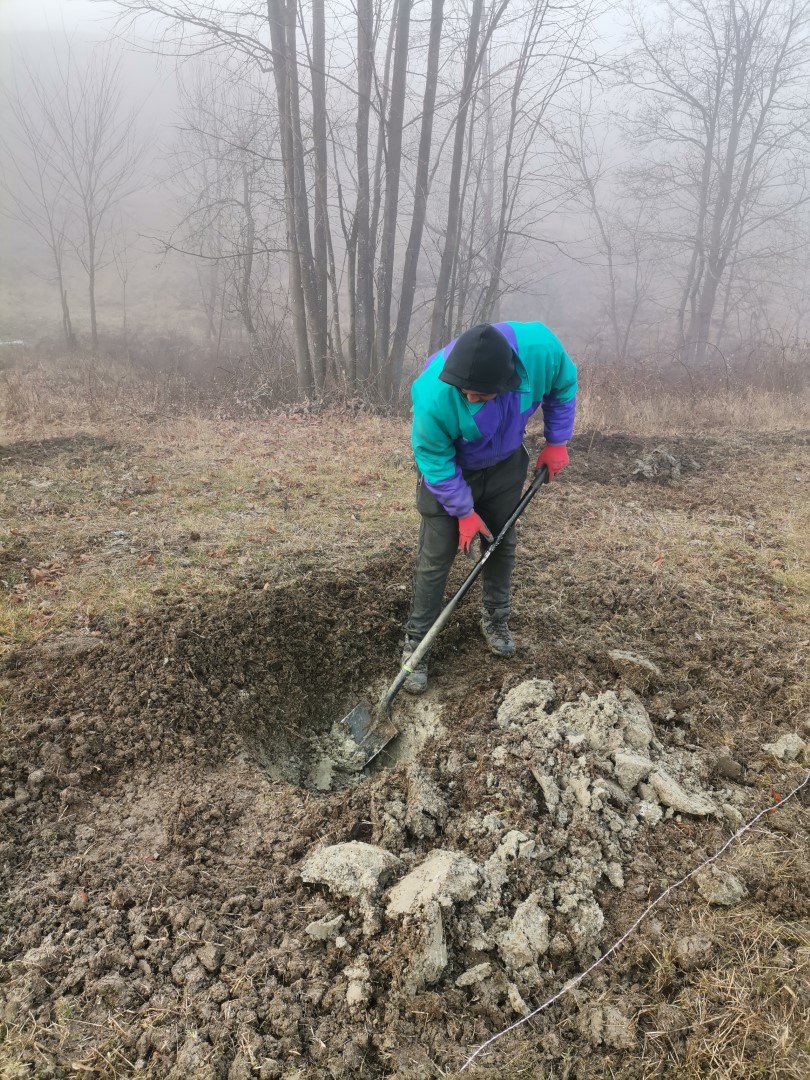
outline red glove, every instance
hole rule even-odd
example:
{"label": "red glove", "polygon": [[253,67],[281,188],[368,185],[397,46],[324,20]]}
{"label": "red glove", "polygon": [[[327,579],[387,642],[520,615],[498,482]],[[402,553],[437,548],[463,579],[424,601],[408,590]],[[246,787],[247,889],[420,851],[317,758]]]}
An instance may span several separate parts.
{"label": "red glove", "polygon": [[550,481],[568,464],[569,460],[567,449],[565,445],[550,445],[546,444],[537,459],[535,471],[539,470],[544,464],[547,467]]}
{"label": "red glove", "polygon": [[471,545],[479,533],[483,534],[487,539],[491,541],[493,537],[481,517],[474,511],[465,517],[458,519],[459,523],[459,548],[467,555],[470,551]]}

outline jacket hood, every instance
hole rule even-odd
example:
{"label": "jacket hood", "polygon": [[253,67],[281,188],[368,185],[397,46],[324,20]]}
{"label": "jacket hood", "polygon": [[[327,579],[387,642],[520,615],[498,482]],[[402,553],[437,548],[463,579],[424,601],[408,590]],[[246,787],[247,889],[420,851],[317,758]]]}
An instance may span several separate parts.
{"label": "jacket hood", "polygon": [[439,380],[462,389],[467,389],[480,393],[503,393],[520,387],[521,379],[516,368],[514,351],[505,336],[491,324],[479,324],[464,332],[448,350]]}

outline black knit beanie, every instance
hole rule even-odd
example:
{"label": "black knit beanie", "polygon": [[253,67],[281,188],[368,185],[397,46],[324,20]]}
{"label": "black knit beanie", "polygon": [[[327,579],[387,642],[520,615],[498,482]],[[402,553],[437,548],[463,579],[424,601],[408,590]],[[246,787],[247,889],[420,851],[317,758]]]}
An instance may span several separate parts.
{"label": "black knit beanie", "polygon": [[520,377],[516,371],[514,352],[506,337],[491,324],[479,324],[469,329],[459,336],[446,359],[440,376],[440,380],[462,389],[468,389],[478,393],[504,393],[520,386]]}

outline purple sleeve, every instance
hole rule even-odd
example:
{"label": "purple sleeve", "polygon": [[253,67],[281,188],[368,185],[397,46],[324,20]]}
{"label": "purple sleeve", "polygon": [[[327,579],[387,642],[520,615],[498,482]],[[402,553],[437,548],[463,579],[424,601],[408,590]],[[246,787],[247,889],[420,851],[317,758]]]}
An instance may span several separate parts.
{"label": "purple sleeve", "polygon": [[544,421],[544,432],[546,443],[552,445],[560,445],[568,441],[573,434],[575,411],[575,397],[563,403],[551,395],[545,395],[542,400],[542,405]]}
{"label": "purple sleeve", "polygon": [[433,483],[422,477],[425,485],[449,515],[460,518],[469,515],[473,510],[473,500],[471,491],[468,484],[464,481],[460,467],[456,466],[453,476],[443,480]]}

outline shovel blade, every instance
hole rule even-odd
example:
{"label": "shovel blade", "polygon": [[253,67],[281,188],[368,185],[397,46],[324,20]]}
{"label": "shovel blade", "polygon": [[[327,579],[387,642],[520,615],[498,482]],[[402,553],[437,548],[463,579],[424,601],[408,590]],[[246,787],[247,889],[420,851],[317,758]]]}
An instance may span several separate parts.
{"label": "shovel blade", "polygon": [[382,717],[379,721],[375,722],[369,709],[364,703],[360,703],[341,721],[348,729],[351,736],[365,757],[364,766],[370,763],[398,734],[398,730],[388,717]]}

